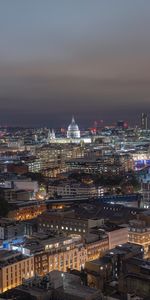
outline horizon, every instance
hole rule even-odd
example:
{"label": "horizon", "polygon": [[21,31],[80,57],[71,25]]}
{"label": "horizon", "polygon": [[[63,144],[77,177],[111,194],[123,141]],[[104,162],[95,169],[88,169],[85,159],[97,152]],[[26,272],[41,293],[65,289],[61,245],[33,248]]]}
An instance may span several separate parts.
{"label": "horizon", "polygon": [[132,2],[128,0],[124,2],[119,0],[114,3],[110,1],[87,0],[71,2],[69,0],[55,1],[28,0],[22,3],[18,0],[11,2],[2,0],[0,14],[1,47],[0,58],[0,123],[15,126],[34,126],[49,125],[53,127],[62,126],[70,121],[70,116],[74,113],[83,124],[91,124],[94,120],[104,119],[107,123],[117,119],[132,120],[134,124],[142,112],[149,112],[150,86],[150,41],[149,36],[150,20],[149,16],[150,2],[137,0]]}
{"label": "horizon", "polygon": [[[136,116],[136,119],[125,119],[121,118],[114,120],[110,121],[110,119],[108,119],[108,121],[105,119],[94,119],[90,121],[86,122],[83,122],[80,118],[75,116],[74,115],[75,121],[79,126],[81,130],[84,129],[89,129],[96,126],[95,123],[96,121],[98,127],[99,126],[102,128],[109,126],[114,126],[116,125],[118,121],[122,121],[127,122],[128,126],[132,128],[133,127],[140,126],[141,120],[141,115],[140,115]],[[0,128],[30,128],[47,128],[51,129],[60,130],[61,128],[66,129],[68,129],[67,128],[71,122],[71,117],[73,116],[70,116],[70,120],[68,116],[67,117],[66,119],[63,119],[63,122],[58,122],[58,123],[55,127],[54,123],[44,124],[34,124],[30,125],[24,124],[16,124],[4,123],[0,123]],[[148,116],[148,123],[150,119]],[[101,122],[101,126],[100,124]]]}

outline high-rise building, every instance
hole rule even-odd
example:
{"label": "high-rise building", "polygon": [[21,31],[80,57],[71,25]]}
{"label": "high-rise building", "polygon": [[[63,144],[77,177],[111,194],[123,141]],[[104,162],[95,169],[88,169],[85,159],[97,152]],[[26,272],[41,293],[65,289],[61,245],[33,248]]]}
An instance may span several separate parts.
{"label": "high-rise building", "polygon": [[141,129],[146,130],[148,129],[148,115],[146,113],[142,113],[141,118]]}

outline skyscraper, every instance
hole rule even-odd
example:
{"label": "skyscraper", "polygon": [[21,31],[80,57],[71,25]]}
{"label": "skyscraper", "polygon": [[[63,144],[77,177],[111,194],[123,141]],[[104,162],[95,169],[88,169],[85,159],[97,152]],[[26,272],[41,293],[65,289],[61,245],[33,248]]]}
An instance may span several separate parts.
{"label": "skyscraper", "polygon": [[141,116],[141,129],[143,130],[147,130],[148,128],[148,115],[146,113],[142,113]]}

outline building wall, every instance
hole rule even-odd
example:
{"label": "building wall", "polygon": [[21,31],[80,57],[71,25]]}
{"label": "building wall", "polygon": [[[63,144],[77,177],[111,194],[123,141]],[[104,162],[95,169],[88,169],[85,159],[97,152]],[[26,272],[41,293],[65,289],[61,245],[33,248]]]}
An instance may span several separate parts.
{"label": "building wall", "polygon": [[109,240],[109,249],[115,248],[117,245],[127,243],[128,241],[128,228],[121,228],[116,230],[115,230],[108,232],[107,232]]}
{"label": "building wall", "polygon": [[16,224],[10,224],[6,225],[0,224],[0,239],[3,240],[8,240],[12,238],[17,238],[15,237],[20,236],[24,234],[24,224],[20,223]]}
{"label": "building wall", "polygon": [[39,230],[42,231],[46,229],[53,229],[57,230],[61,232],[64,232],[68,234],[72,234],[72,233],[84,235],[88,230],[88,221],[83,219],[77,220],[79,219],[71,218],[64,218],[63,216],[57,215],[47,215],[47,217],[44,213],[43,215],[39,216],[38,220],[39,220],[38,224],[39,226]]}
{"label": "building wall", "polygon": [[106,251],[109,250],[109,243],[108,238],[104,238],[106,239],[103,239],[93,242],[86,244],[85,245],[87,252],[87,261],[91,261],[92,260],[97,259],[103,256]]}
{"label": "building wall", "polygon": [[18,261],[16,259],[16,262],[12,264],[11,263],[8,265],[4,267],[0,267],[0,293],[4,292],[17,286],[22,284],[22,281],[24,278],[27,279],[34,276],[34,261],[33,257],[31,257]]}
{"label": "building wall", "polygon": [[1,186],[5,188],[12,188],[12,187],[17,190],[21,190],[32,191],[36,193],[37,191],[38,193],[39,186],[38,188],[38,183],[37,181],[25,180],[14,180],[12,181],[6,180]]}
{"label": "building wall", "polygon": [[63,183],[65,184],[55,185],[50,185],[48,188],[48,192],[50,196],[54,196],[56,192],[57,195],[65,196],[84,195],[92,196],[96,196],[98,195],[98,191],[96,187],[92,185],[93,186],[85,186],[78,184],[67,184]]}
{"label": "building wall", "polygon": [[29,171],[30,172],[36,173],[41,171],[40,170],[42,169],[42,164],[40,160],[41,159],[36,159],[35,157],[35,159],[31,161],[27,161],[26,163],[28,167]]}
{"label": "building wall", "polygon": [[21,221],[25,220],[29,220],[35,218],[41,214],[46,211],[46,205],[44,204],[37,204],[39,205],[35,205],[17,208],[13,210],[10,210],[8,214],[8,218],[10,218],[14,220],[21,220]]}
{"label": "building wall", "polygon": [[55,251],[48,251],[41,253],[35,255],[34,259],[35,269],[35,273],[39,275],[43,275],[54,270],[57,270],[65,272],[69,269],[68,268],[74,269],[81,270],[81,267],[83,267],[86,261],[87,256],[87,252],[85,248],[82,246],[73,246],[68,245],[68,247],[65,251],[60,249],[59,249]]}
{"label": "building wall", "polygon": [[30,196],[31,197],[33,193],[26,190],[17,190],[13,189],[9,188],[11,189],[3,189],[2,192],[4,199],[9,202],[12,201],[19,201],[30,200]]}
{"label": "building wall", "polygon": [[9,172],[19,174],[24,174],[28,172],[28,166],[27,166],[24,164],[8,164],[7,167],[7,172]]}
{"label": "building wall", "polygon": [[65,161],[69,159],[75,158],[79,158],[84,156],[84,151],[83,147],[79,146],[69,145],[64,146],[51,144],[49,147],[49,145],[42,147],[41,148],[37,150],[36,156],[39,158],[41,165],[41,169],[51,168],[59,166],[60,167],[64,168],[65,166]]}
{"label": "building wall", "polygon": [[128,233],[128,241],[132,243],[138,244],[144,247],[144,251],[145,257],[146,257],[150,249],[150,228],[146,229],[146,228],[141,229],[139,228],[131,228],[129,232]]}

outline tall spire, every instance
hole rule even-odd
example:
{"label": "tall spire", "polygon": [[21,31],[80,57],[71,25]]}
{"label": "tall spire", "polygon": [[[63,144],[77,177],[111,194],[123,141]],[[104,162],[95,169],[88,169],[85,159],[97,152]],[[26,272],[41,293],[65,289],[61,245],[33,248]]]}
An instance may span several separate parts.
{"label": "tall spire", "polygon": [[54,139],[55,139],[55,133],[54,129],[52,129],[51,138]]}
{"label": "tall spire", "polygon": [[73,115],[72,118],[72,122],[70,123],[75,124],[75,120]]}
{"label": "tall spire", "polygon": [[55,132],[53,128],[51,132],[50,128],[48,132],[47,141],[49,142],[57,137],[55,137]]}

